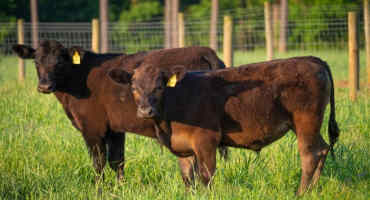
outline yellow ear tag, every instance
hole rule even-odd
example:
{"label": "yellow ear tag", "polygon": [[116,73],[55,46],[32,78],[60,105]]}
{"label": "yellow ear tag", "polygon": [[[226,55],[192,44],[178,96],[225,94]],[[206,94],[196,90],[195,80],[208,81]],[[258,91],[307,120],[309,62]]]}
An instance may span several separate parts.
{"label": "yellow ear tag", "polygon": [[78,52],[79,51],[75,51],[72,58],[73,62],[73,64],[80,64],[81,63],[80,60],[80,56]]}
{"label": "yellow ear tag", "polygon": [[170,87],[175,87],[177,82],[177,78],[175,74],[172,76],[171,77],[167,83],[167,86]]}

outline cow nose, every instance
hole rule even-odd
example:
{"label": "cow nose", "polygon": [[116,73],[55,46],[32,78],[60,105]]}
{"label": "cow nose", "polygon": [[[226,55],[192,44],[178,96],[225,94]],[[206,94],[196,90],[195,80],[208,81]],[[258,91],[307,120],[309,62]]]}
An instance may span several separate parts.
{"label": "cow nose", "polygon": [[139,108],[137,111],[137,116],[141,118],[151,118],[155,116],[155,114],[154,110],[150,107],[145,107],[147,108]]}
{"label": "cow nose", "polygon": [[53,85],[51,84],[39,84],[38,86],[38,90],[39,92],[48,93],[52,92],[53,88]]}

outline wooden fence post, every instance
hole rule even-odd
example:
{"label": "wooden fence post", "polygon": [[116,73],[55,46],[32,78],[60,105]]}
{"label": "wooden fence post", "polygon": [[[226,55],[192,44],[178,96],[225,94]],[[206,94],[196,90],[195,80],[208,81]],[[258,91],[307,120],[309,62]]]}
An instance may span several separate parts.
{"label": "wooden fence post", "polygon": [[265,2],[264,4],[265,28],[265,34],[266,48],[267,60],[272,60],[274,56],[273,41],[273,37],[272,22],[271,7],[271,3],[269,2]]}
{"label": "wooden fence post", "polygon": [[353,101],[355,100],[357,95],[357,91],[359,88],[359,64],[358,43],[358,38],[357,17],[357,13],[355,12],[349,12],[348,15],[348,37],[349,63],[349,89],[350,93],[349,95],[351,100]]}
{"label": "wooden fence post", "polygon": [[185,32],[184,17],[183,13],[180,12],[178,16],[178,30],[179,28],[178,32],[179,34],[178,33],[179,41],[179,47],[185,47]]}
{"label": "wooden fence post", "polygon": [[99,43],[100,45],[99,38],[100,40],[99,33],[99,20],[97,19],[93,19],[92,22],[92,42],[91,47],[92,45],[92,51],[96,53],[97,53],[101,52],[99,50]]}
{"label": "wooden fence post", "polygon": [[370,5],[369,0],[364,0],[364,25],[365,39],[366,57],[366,62],[367,68],[366,66],[367,72],[367,76],[368,84],[370,84],[370,12]]}
{"label": "wooden fence post", "polygon": [[232,41],[232,37],[233,27],[232,20],[231,16],[224,16],[224,30],[223,49],[223,57],[226,67],[230,67],[233,66],[233,56]]}
{"label": "wooden fence post", "polygon": [[[17,22],[18,40],[18,44],[24,44],[24,20],[22,19],[18,19]],[[23,59],[22,58],[18,58],[18,80],[22,82],[25,80],[25,63]]]}

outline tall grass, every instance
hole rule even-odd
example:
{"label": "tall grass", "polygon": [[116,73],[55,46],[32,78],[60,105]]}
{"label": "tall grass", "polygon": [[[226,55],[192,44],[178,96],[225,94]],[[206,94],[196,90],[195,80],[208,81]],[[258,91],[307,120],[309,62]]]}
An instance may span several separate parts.
{"label": "tall grass", "polygon": [[[259,156],[251,151],[240,149],[231,149],[231,158],[226,162],[218,158],[216,171],[212,188],[208,190],[199,183],[191,192],[185,192],[175,156],[164,149],[162,153],[156,142],[150,139],[132,134],[127,134],[126,151],[125,182],[120,183],[116,182],[114,173],[108,166],[105,170],[106,178],[104,182],[97,184],[93,182],[95,174],[83,140],[80,133],[74,129],[54,96],[41,94],[36,91],[37,80],[35,69],[32,62],[28,61],[26,79],[24,83],[17,83],[17,60],[14,56],[0,59],[0,199],[297,199],[294,195],[300,180],[300,160],[297,149],[297,144],[294,134],[288,133],[285,137],[262,150]],[[356,102],[349,101],[347,88],[336,88],[336,102],[337,120],[342,132],[335,149],[337,158],[336,162],[329,156],[318,184],[311,193],[305,195],[302,199],[368,199],[370,195],[370,110],[369,89],[362,89]],[[309,52],[326,60],[331,67],[336,81],[347,79],[347,56],[345,52],[321,52],[317,54]],[[264,52],[244,53],[237,52],[235,58],[236,65],[264,60]],[[321,131],[327,141],[327,114]],[[306,54],[301,52],[292,52],[279,57],[286,57]],[[361,75],[361,80],[365,82],[365,76]],[[364,58],[360,61],[364,65]]]}

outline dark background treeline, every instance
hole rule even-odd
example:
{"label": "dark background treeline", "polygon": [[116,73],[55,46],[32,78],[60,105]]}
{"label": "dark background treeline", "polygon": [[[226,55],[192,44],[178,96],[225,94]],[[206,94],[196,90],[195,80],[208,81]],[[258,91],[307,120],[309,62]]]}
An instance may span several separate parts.
{"label": "dark background treeline", "polygon": [[[99,0],[38,0],[38,13],[40,22],[87,22],[99,17]],[[123,21],[127,22],[142,21],[157,21],[163,17],[164,5],[164,0],[109,0],[109,21]],[[289,17],[298,17],[309,14],[313,15],[317,14],[325,18],[325,12],[332,13],[347,8],[355,7],[361,5],[362,0],[289,0]],[[30,21],[30,0],[0,0],[0,22],[14,21],[18,18],[23,18],[26,22]],[[184,12],[187,16],[195,18],[206,17],[210,16],[211,6],[211,0],[179,0],[179,11]],[[263,7],[263,3],[267,0],[219,0],[219,8],[220,12],[232,10],[248,9],[258,7]],[[279,3],[279,0],[269,0],[273,3]],[[310,7],[309,13],[304,12]]]}

